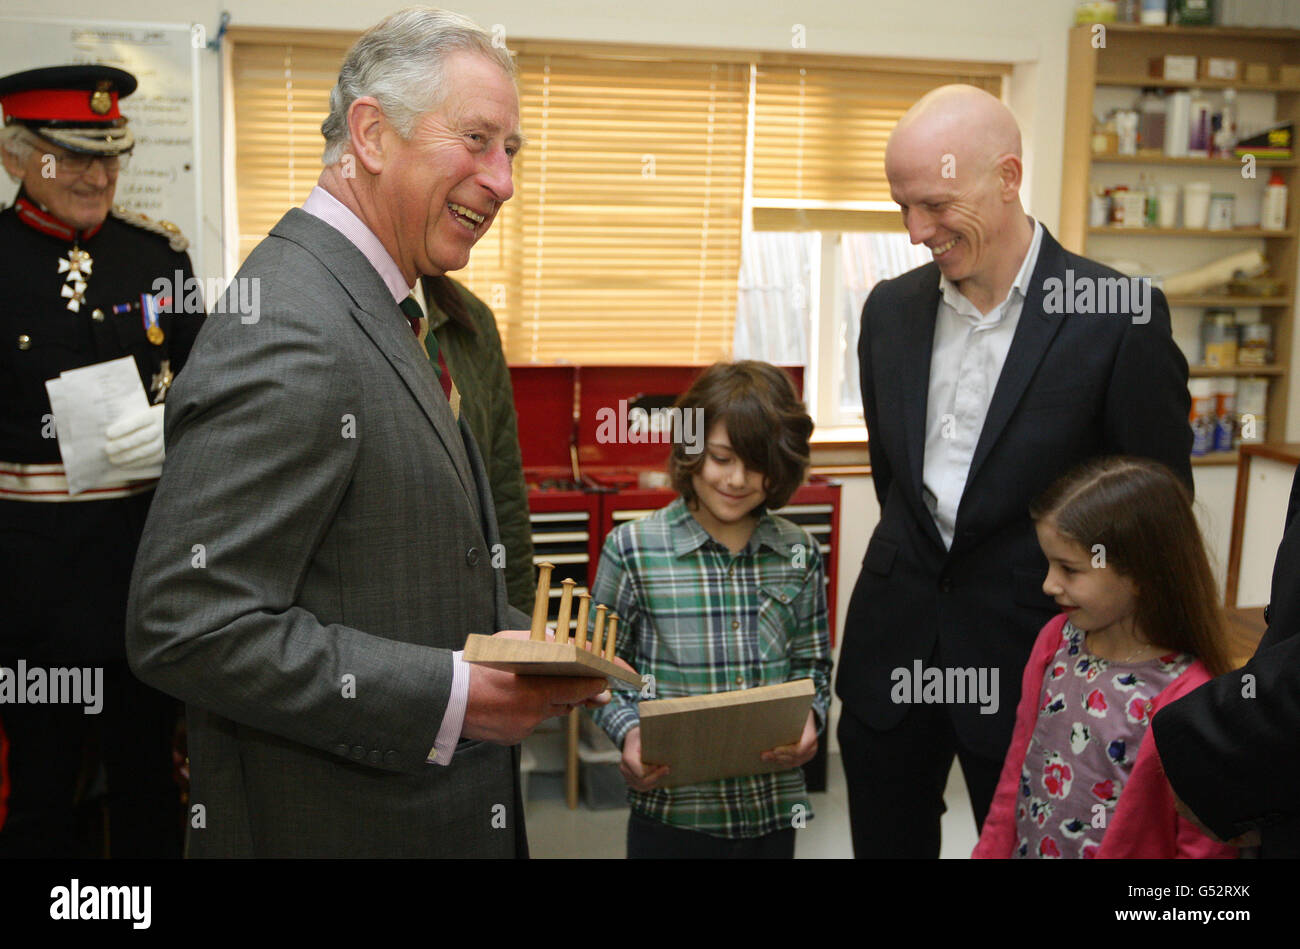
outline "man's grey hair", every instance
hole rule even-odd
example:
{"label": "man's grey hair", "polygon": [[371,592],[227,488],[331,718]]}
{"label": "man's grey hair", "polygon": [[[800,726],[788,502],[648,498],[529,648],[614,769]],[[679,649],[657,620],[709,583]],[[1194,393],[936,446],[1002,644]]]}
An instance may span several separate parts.
{"label": "man's grey hair", "polygon": [[326,140],[323,162],[327,167],[340,161],[350,142],[347,114],[352,103],[362,96],[372,96],[401,137],[408,139],[418,116],[436,107],[444,97],[443,63],[449,54],[464,51],[477,53],[498,65],[513,81],[517,71],[506,48],[493,44],[493,37],[466,17],[449,11],[427,7],[412,7],[392,14],[364,34],[348,52],[330,96],[330,113],[320,128]]}
{"label": "man's grey hair", "polygon": [[[0,149],[12,156],[21,164],[25,164],[34,150],[40,148],[42,144],[41,139],[23,125],[14,123],[0,128]],[[20,182],[21,178],[15,175],[5,167],[10,179],[15,182]]]}

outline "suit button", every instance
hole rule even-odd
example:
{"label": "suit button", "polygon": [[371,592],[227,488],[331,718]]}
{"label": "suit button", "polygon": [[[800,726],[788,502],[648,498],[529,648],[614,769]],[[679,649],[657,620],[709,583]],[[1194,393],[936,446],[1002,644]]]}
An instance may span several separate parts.
{"label": "suit button", "polygon": [[390,765],[396,765],[398,760],[398,755],[396,751],[392,751],[390,750],[384,754],[384,763]]}
{"label": "suit button", "polygon": [[466,554],[466,561],[469,566],[475,566],[479,560],[479,553],[477,548],[471,547]]}
{"label": "suit button", "polygon": [[358,745],[353,747],[352,752],[352,757],[359,761],[364,759],[366,755],[366,751],[363,746]]}
{"label": "suit button", "polygon": [[946,576],[941,578],[940,585],[940,591],[945,594],[951,593],[952,583],[951,578]]}
{"label": "suit button", "polygon": [[22,334],[17,337],[17,346],[19,350],[25,351],[30,349],[31,345],[31,338],[26,334]]}
{"label": "suit button", "polygon": [[368,759],[371,764],[379,764],[381,760],[381,752],[377,750],[371,750],[368,756]]}
{"label": "suit button", "polygon": [[347,744],[339,744],[334,749],[336,753],[342,756],[347,756],[349,750]]}

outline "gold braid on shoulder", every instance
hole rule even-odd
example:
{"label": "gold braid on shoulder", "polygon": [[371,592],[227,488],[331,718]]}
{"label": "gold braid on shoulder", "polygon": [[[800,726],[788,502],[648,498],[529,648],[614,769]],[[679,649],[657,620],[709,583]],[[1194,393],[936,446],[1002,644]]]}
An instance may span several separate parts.
{"label": "gold braid on shoulder", "polygon": [[185,251],[189,245],[188,240],[174,223],[164,220],[155,220],[141,213],[129,209],[121,205],[114,205],[112,209],[113,216],[127,223],[145,230],[155,233],[168,239],[171,249],[175,251]]}

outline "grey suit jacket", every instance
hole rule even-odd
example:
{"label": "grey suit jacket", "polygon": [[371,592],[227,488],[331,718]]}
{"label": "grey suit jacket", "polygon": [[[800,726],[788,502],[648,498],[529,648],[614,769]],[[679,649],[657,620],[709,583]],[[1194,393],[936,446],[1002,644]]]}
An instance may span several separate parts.
{"label": "grey suit jacket", "polygon": [[468,635],[522,625],[507,607],[502,572],[489,566],[497,531],[488,483],[471,435],[454,421],[433,370],[379,275],[350,241],[316,217],[294,208],[250,255],[236,279],[259,281],[261,307],[255,323],[234,314],[209,318],[168,399],[166,421],[167,458],[136,561],[127,618],[127,655],[140,679],[187,702],[192,787],[190,856],[515,856],[526,852],[515,750],[479,742],[461,743],[449,767],[426,763],[449,699],[454,651]]}

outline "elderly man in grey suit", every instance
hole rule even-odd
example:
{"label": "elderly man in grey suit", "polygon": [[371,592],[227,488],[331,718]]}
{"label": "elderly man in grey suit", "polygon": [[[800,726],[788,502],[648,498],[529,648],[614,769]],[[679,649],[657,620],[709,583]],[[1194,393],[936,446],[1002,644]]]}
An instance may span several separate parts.
{"label": "elderly man in grey suit", "polygon": [[227,294],[260,300],[260,312],[210,320],[167,401],[167,460],[136,562],[128,620],[128,652],[140,678],[187,701],[192,779],[191,856],[526,856],[515,745],[542,720],[601,697],[603,680],[524,678],[464,663],[458,651],[469,632],[525,637],[526,618],[507,607],[502,572],[491,567],[497,527],[481,458],[421,348],[407,296],[420,275],[459,269],[513,190],[511,162],[520,145],[518,102],[509,55],[469,20],[443,11],[415,7],[389,17],[364,35],[346,56],[324,125],[326,169],[302,209],[290,210],[248,258]]}

